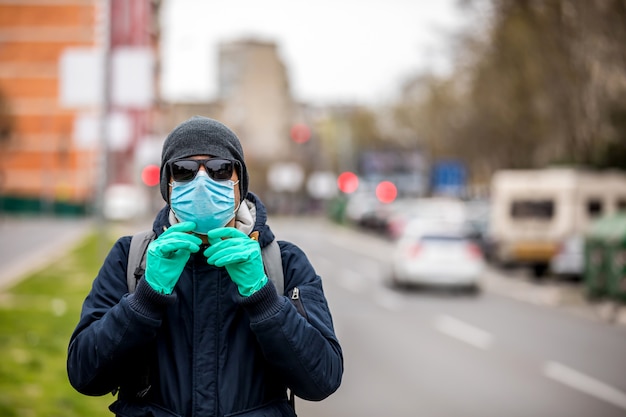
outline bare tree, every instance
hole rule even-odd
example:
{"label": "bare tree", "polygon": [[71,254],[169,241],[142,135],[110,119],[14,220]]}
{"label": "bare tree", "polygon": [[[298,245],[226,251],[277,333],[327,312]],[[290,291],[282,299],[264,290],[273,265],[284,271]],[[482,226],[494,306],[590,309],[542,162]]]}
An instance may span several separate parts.
{"label": "bare tree", "polygon": [[[491,0],[491,19],[482,47],[471,49],[476,53],[468,69],[471,74],[466,98],[465,139],[473,145],[467,149],[469,158],[477,158],[470,151],[483,152],[483,158],[495,167],[522,167],[543,166],[556,161],[587,165],[606,165],[607,149],[619,147],[626,134],[619,117],[626,95],[626,2],[622,0],[592,0],[588,1],[566,0]],[[475,37],[467,37],[465,44],[476,44]],[[465,1],[471,5],[479,2]]]}

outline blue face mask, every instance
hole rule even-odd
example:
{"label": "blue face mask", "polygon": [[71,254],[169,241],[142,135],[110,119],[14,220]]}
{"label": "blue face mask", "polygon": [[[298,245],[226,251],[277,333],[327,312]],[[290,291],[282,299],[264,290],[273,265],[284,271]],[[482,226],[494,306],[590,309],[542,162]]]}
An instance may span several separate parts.
{"label": "blue face mask", "polygon": [[186,182],[173,182],[170,200],[170,205],[177,218],[181,221],[191,221],[196,223],[195,233],[204,234],[216,228],[223,227],[235,217],[235,207],[234,186],[238,183],[231,180],[223,181],[216,181],[210,178],[205,171],[200,170],[193,180]]}

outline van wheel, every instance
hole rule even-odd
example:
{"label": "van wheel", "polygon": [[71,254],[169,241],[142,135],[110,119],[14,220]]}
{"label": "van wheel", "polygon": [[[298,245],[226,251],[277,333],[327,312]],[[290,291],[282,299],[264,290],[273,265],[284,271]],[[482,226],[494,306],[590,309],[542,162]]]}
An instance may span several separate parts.
{"label": "van wheel", "polygon": [[536,280],[540,280],[544,278],[545,275],[548,268],[548,264],[534,264],[532,267],[533,276]]}
{"label": "van wheel", "polygon": [[387,275],[386,283],[388,288],[395,289],[399,287],[399,283],[394,273],[392,272]]}

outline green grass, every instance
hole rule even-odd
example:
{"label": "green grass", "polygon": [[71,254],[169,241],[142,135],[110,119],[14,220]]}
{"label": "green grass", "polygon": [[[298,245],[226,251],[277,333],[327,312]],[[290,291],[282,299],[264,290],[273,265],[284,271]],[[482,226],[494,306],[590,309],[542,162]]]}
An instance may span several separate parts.
{"label": "green grass", "polygon": [[69,338],[79,318],[82,303],[101,264],[101,256],[97,253],[102,246],[111,247],[110,238],[106,245],[99,244],[93,233],[67,255],[41,270],[27,277],[17,285],[0,293],[0,386],[0,416],[6,417],[111,416],[108,405],[114,401],[114,396],[88,397],[76,392],[69,383],[66,372],[66,357]]}

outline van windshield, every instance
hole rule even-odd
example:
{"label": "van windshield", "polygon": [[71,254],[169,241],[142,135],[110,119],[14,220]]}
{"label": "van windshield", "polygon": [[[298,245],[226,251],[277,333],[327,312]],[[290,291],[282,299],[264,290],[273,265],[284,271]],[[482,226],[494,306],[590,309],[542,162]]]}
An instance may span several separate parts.
{"label": "van windshield", "polygon": [[512,202],[511,209],[511,217],[518,219],[527,219],[548,220],[552,219],[554,212],[554,202],[551,200],[516,200]]}

